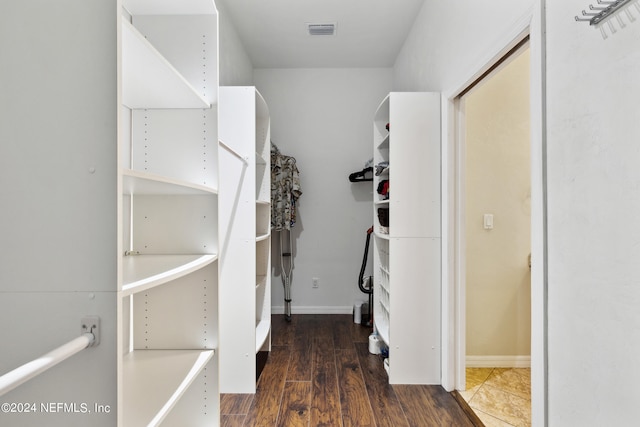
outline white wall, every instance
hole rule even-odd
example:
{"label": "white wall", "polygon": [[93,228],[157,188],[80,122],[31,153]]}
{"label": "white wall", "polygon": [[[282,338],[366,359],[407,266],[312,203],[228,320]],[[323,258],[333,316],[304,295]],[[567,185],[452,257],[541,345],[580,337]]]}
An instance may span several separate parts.
{"label": "white wall", "polygon": [[[0,82],[0,197],[0,233],[2,241],[0,261],[0,374],[4,374],[80,336],[82,316],[97,315],[101,320],[101,341],[98,346],[86,349],[1,397],[0,402],[15,403],[33,402],[37,413],[0,412],[0,426],[57,426],[86,425],[108,427],[116,425],[117,397],[116,371],[117,351],[116,337],[117,191],[116,185],[117,155],[116,21],[119,13],[114,2],[88,2],[80,0],[55,1],[0,2],[0,50],[2,54],[2,78]],[[110,406],[110,414],[47,413],[39,406],[48,402],[96,404]]]}
{"label": "white wall", "polygon": [[[573,18],[589,5],[581,0],[551,1],[502,1],[482,11],[483,5],[459,0],[425,5],[397,61],[394,71],[394,89],[450,91],[480,64],[476,55],[492,51],[492,41],[512,31],[512,25],[535,3],[533,30],[539,35],[542,27],[537,13],[541,10],[546,21],[546,44],[535,47],[546,49],[546,118],[547,154],[544,159],[535,153],[533,165],[539,167],[544,160],[548,166],[547,181],[548,195],[548,419],[543,415],[539,390],[534,390],[533,425],[566,426],[635,425],[640,411],[635,386],[640,378],[637,360],[640,353],[640,301],[639,224],[636,213],[640,211],[639,127],[640,111],[637,106],[640,90],[636,77],[640,64],[640,14],[633,4],[629,9],[637,21],[631,23],[623,13],[627,28],[621,30],[614,19],[618,31],[604,40],[598,30]],[[543,319],[536,314],[532,328],[542,328]],[[542,302],[534,291],[535,307]],[[544,284],[533,279],[532,287]],[[448,125],[446,113],[443,125]]]}
{"label": "white wall", "polygon": [[526,14],[534,0],[494,0],[490,2],[482,2],[463,0],[433,1],[426,0],[396,60],[394,67],[394,90],[403,91],[433,91],[446,90],[458,83],[460,79],[466,77],[470,69],[482,59],[484,54],[499,37],[510,29],[519,18]]}
{"label": "white wall", "polygon": [[253,66],[240,38],[223,2],[218,1],[216,4],[218,10],[219,24],[219,86],[249,86],[253,85]]}
{"label": "white wall", "polygon": [[640,120],[638,72],[640,68],[640,12],[634,5],[629,9],[637,20],[630,23],[625,14],[621,14],[627,27],[621,30],[614,17],[617,33],[611,34],[607,26],[608,39],[586,23],[575,23],[572,18],[588,5],[582,0],[547,1],[547,92],[549,276],[548,290],[549,426],[571,425],[592,426],[612,425],[623,426],[636,425],[640,414],[637,385],[640,380],[638,361],[640,354],[640,222],[637,217],[640,210]]}
{"label": "white wall", "polygon": [[[528,262],[530,252],[531,198],[529,78],[529,50],[526,49],[464,97],[464,107],[466,123],[465,134],[466,258],[466,355],[481,356],[478,360],[491,360],[491,356],[529,356],[531,339],[531,275]],[[484,228],[483,214],[493,214],[495,227],[488,230]]]}
{"label": "white wall", "polygon": [[[391,89],[392,69],[255,69],[254,74],[255,84],[269,105],[272,126],[271,137],[283,154],[295,156],[299,170],[303,194],[299,200],[298,221],[294,229],[295,266],[292,282],[292,312],[350,313],[355,299],[367,300],[367,296],[358,290],[357,281],[363,256],[366,231],[372,224],[372,183],[349,183],[348,175],[363,168],[366,161],[372,157],[372,123],[374,112],[381,101]],[[281,311],[284,304],[282,282],[279,272],[278,246],[274,246],[272,262],[275,274],[272,279],[272,302],[275,311]],[[311,288],[313,276],[320,278],[319,289]],[[370,255],[367,274],[371,274],[372,255]],[[279,236],[273,235],[274,244]]]}

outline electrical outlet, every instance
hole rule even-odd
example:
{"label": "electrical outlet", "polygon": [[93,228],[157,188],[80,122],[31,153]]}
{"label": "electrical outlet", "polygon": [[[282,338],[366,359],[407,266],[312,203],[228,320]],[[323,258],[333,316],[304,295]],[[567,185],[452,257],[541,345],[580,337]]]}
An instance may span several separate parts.
{"label": "electrical outlet", "polygon": [[318,288],[319,286],[319,278],[315,277],[313,278],[312,279],[312,288]]}

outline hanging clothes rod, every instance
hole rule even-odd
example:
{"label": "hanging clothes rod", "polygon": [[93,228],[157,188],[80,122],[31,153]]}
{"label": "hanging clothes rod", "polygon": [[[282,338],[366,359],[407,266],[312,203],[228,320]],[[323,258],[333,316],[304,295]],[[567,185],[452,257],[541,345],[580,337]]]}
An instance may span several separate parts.
{"label": "hanging clothes rod", "polygon": [[[597,5],[589,4],[589,12],[582,10],[582,16],[575,16],[575,20],[578,21],[588,22],[592,25],[596,25],[602,22],[621,8],[626,5],[637,0],[597,0]],[[630,14],[627,10],[627,15],[631,18]]]}
{"label": "hanging clothes rod", "polygon": [[0,377],[0,396],[5,394],[63,361],[81,351],[89,347],[96,346],[99,344],[99,317],[95,316],[88,316],[82,319],[82,335],[55,349],[34,360],[23,365],[5,374]]}
{"label": "hanging clothes rod", "polygon": [[226,149],[226,150],[246,164],[248,164],[248,159],[244,157],[241,155],[231,147],[229,146],[221,140],[220,139],[219,144],[219,145]]}

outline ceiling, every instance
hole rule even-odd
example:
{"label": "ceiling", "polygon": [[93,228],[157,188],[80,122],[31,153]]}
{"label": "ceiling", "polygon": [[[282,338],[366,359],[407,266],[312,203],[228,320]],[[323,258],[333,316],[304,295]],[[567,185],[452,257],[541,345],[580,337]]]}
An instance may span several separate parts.
{"label": "ceiling", "polygon": [[[424,0],[216,0],[229,14],[255,68],[311,68],[330,67],[334,68],[389,67],[393,65]],[[336,23],[336,34],[332,36],[308,36],[306,23]]]}

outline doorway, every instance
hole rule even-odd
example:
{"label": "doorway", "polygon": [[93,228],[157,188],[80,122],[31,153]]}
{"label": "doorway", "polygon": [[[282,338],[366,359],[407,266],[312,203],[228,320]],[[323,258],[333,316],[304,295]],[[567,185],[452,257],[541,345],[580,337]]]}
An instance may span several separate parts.
{"label": "doorway", "polygon": [[461,300],[464,349],[461,370],[465,378],[460,394],[486,424],[517,425],[531,423],[531,387],[530,366],[531,344],[531,239],[530,70],[529,45],[527,36],[456,97],[458,132],[457,152],[458,278],[462,293]]}

